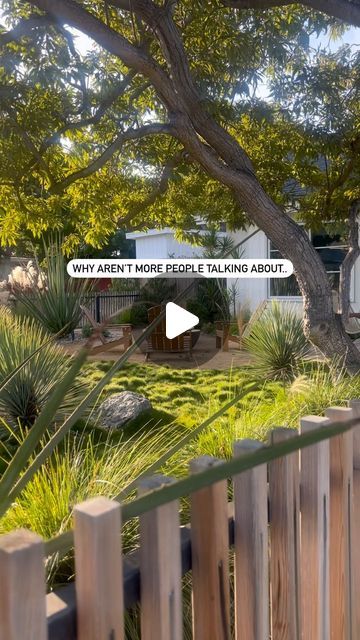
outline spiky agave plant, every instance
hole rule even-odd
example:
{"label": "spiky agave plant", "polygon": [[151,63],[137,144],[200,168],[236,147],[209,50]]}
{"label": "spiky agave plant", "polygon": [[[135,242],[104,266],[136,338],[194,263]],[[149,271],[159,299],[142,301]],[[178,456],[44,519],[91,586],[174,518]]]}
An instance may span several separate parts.
{"label": "spiky agave plant", "polygon": [[305,356],[308,352],[309,345],[304,334],[302,320],[291,305],[287,303],[281,304],[274,300],[272,305],[254,325],[249,336],[243,340],[244,347],[249,351],[253,358],[256,373],[264,378],[287,382],[293,380],[299,373],[299,368]]}
{"label": "spiky agave plant", "polygon": [[91,288],[87,280],[80,280],[68,277],[66,266],[66,260],[61,249],[61,242],[58,238],[48,246],[44,246],[45,254],[45,270],[37,269],[41,274],[40,287],[38,273],[35,278],[29,273],[32,287],[25,289],[15,285],[12,291],[15,298],[24,313],[35,320],[48,331],[53,334],[66,335],[71,333],[78,326],[82,313],[81,302],[85,294],[90,292]]}
{"label": "spiky agave plant", "polygon": [[[27,428],[33,424],[44,405],[51,395],[55,385],[61,380],[68,368],[68,361],[62,348],[49,341],[49,336],[43,328],[33,319],[25,317],[16,317],[5,307],[1,307],[0,312],[0,383],[4,380],[33,353],[38,350],[31,360],[16,374],[0,392],[0,416],[14,428],[21,426]],[[66,395],[54,419],[59,419],[73,410],[77,405],[84,392],[84,384],[75,384]]]}

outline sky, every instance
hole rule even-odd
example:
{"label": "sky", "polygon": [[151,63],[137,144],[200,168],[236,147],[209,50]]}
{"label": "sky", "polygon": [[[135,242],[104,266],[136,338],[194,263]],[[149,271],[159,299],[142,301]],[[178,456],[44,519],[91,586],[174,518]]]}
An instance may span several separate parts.
{"label": "sky", "polygon": [[[314,35],[310,38],[310,43],[312,47],[316,48],[320,45],[324,47],[329,47],[330,51],[335,51],[344,44],[348,44],[356,47],[360,47],[360,28],[350,27],[345,33],[342,38],[332,42],[328,35],[320,34],[319,38]],[[92,47],[92,40],[85,35],[73,29],[72,31],[76,36],[76,45],[79,53],[84,54]]]}

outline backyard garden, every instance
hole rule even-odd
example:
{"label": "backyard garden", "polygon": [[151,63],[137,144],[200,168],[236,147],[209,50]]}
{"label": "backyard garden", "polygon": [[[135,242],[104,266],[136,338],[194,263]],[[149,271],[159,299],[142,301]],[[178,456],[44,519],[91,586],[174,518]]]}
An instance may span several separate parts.
{"label": "backyard garden", "polygon": [[[3,475],[0,482],[1,508],[0,533],[27,527],[49,540],[72,528],[72,506],[97,494],[126,501],[133,499],[140,478],[155,471],[178,477],[186,477],[189,461],[201,455],[231,459],[233,441],[249,438],[266,442],[268,431],[275,425],[296,428],[302,415],[321,415],[326,408],[333,405],[345,406],[349,398],[360,397],[360,378],[348,375],[343,362],[316,357],[304,335],[301,319],[289,304],[273,303],[252,326],[243,346],[248,363],[239,367],[233,364],[234,349],[225,354],[227,365],[221,369],[196,367],[192,361],[186,369],[175,359],[172,365],[146,361],[131,362],[131,348],[112,353],[110,360],[102,360],[101,355],[86,359],[103,328],[94,329],[69,357],[66,345],[81,316],[81,296],[88,292],[89,283],[82,285],[80,291],[66,274],[66,262],[56,242],[46,253],[47,258],[43,269],[32,265],[9,276],[10,297],[7,305],[0,307],[1,380],[0,397],[1,427],[1,464]],[[109,398],[120,406],[127,391],[147,404],[133,417],[107,422],[101,409]],[[63,557],[53,554],[47,560],[48,587],[53,588],[70,580],[73,574],[72,554]],[[131,550],[137,547],[138,531],[133,523],[125,528],[125,550]],[[187,523],[189,516],[186,500],[183,505],[182,520]]]}
{"label": "backyard garden", "polygon": [[[355,543],[360,533],[360,440],[358,436],[360,408],[360,117],[360,0],[218,0],[204,3],[200,0],[56,0],[2,0],[0,18],[0,640],[269,640],[353,640],[360,636],[360,554]],[[293,272],[284,278],[192,279],[151,278],[139,284],[137,279],[70,277],[67,266],[72,259],[130,261],[143,251],[146,260],[235,259],[290,261]],[[168,337],[165,306],[170,301],[197,318],[198,325]]]}

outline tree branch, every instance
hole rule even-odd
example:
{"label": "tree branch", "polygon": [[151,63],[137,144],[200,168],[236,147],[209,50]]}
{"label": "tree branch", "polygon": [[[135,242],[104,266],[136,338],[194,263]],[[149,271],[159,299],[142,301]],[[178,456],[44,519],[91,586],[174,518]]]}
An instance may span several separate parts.
{"label": "tree branch", "polygon": [[177,110],[177,98],[169,78],[153,58],[149,56],[141,49],[132,45],[128,40],[119,33],[109,27],[95,16],[72,0],[58,0],[54,2],[50,0],[29,0],[30,4],[47,13],[56,20],[69,25],[85,33],[96,42],[110,53],[121,59],[127,67],[135,70],[150,79],[160,98],[170,110]]}
{"label": "tree branch", "polygon": [[24,36],[30,35],[33,29],[37,28],[40,26],[48,26],[52,23],[48,16],[44,15],[35,14],[27,18],[20,19],[18,23],[11,31],[5,32],[0,35],[0,46],[6,45],[11,42],[20,40]]}
{"label": "tree branch", "polygon": [[141,138],[149,135],[162,134],[173,134],[173,129],[170,124],[155,123],[136,129],[130,129],[125,132],[120,133],[99,157],[87,166],[70,174],[60,182],[53,184],[50,192],[53,194],[61,193],[71,184],[76,181],[87,177],[100,170],[113,155],[116,151],[120,150],[124,142]]}
{"label": "tree branch", "polygon": [[[317,11],[322,12],[354,26],[360,26],[360,4],[358,0],[301,0],[301,4]],[[285,6],[298,3],[296,0],[221,0],[224,6],[240,9],[266,9],[281,6]]]}
{"label": "tree branch", "polygon": [[143,211],[148,207],[154,204],[159,197],[165,193],[174,170],[187,156],[186,152],[182,150],[167,161],[163,168],[162,174],[158,183],[141,203],[137,203],[132,207],[131,207],[129,212],[122,221],[131,221],[138,213]]}
{"label": "tree branch", "polygon": [[99,105],[93,116],[78,121],[66,123],[45,140],[42,142],[40,149],[40,153],[44,153],[50,146],[57,143],[62,135],[63,135],[68,131],[78,130],[85,127],[98,124],[107,111],[108,111],[117,99],[123,95],[130,84],[136,73],[132,70],[115,88]]}
{"label": "tree branch", "polygon": [[197,131],[216,151],[222,158],[226,158],[228,163],[242,171],[246,170],[253,173],[252,163],[244,150],[230,134],[211,116],[206,108],[194,82],[181,36],[177,27],[172,18],[169,8],[164,9],[155,5],[149,0],[136,0],[135,10],[153,29],[159,41],[171,72],[171,76],[177,93],[178,108],[187,113]]}

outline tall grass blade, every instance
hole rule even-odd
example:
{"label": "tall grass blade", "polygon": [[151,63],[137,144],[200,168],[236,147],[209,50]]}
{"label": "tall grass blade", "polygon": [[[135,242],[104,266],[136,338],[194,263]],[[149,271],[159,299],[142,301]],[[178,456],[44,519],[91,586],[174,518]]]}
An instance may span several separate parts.
{"label": "tall grass blade", "polygon": [[221,407],[220,409],[210,416],[197,427],[187,434],[159,458],[156,462],[151,465],[114,498],[115,500],[120,501],[127,497],[136,487],[141,478],[151,475],[158,470],[179,451],[190,442],[194,439],[217,419],[223,416],[229,409],[240,401],[248,394],[259,389],[259,385],[255,383],[246,387],[245,387],[241,393],[236,395],[233,399]]}
{"label": "tall grass blade", "polygon": [[[56,447],[84,412],[98,396],[107,383],[111,380],[114,375],[135,351],[141,342],[147,338],[162,319],[163,314],[160,314],[147,328],[142,334],[113,365],[109,370],[89,393],[85,397],[78,406],[57,430],[54,434],[25,471],[9,489],[8,501],[13,502],[17,496],[26,485],[32,478],[40,467],[53,452]],[[0,483],[0,502],[1,500],[1,481]],[[0,508],[0,517],[1,515],[1,506]]]}
{"label": "tall grass blade", "polygon": [[71,366],[63,378],[55,388],[51,396],[45,405],[34,423],[27,436],[20,446],[9,464],[0,481],[0,518],[11,503],[10,495],[12,488],[17,481],[23,469],[29,461],[40,441],[53,419],[67,392],[73,383],[87,357],[88,349],[84,348],[79,353],[73,361]]}

